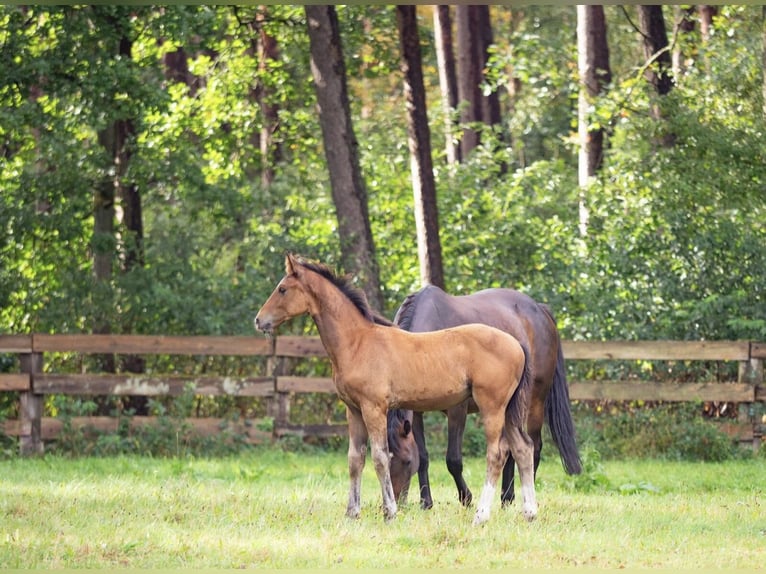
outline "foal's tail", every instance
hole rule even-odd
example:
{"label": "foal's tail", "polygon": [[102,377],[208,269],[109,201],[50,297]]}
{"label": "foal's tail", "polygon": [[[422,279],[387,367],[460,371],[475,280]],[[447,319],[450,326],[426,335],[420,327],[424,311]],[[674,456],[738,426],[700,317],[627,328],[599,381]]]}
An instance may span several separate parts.
{"label": "foal's tail", "polygon": [[[568,474],[579,474],[582,469],[581,461],[576,442],[575,430],[570,408],[569,392],[566,375],[563,352],[560,338],[558,339],[559,347],[553,382],[549,393],[545,401],[545,419],[547,423],[554,443],[559,451],[563,466]],[[541,306],[553,322],[553,315],[546,305]]]}
{"label": "foal's tail", "polygon": [[507,407],[506,412],[512,425],[522,429],[526,421],[532,383],[531,382],[531,375],[530,354],[526,345],[521,344],[525,359],[523,372],[517,388],[511,398]]}

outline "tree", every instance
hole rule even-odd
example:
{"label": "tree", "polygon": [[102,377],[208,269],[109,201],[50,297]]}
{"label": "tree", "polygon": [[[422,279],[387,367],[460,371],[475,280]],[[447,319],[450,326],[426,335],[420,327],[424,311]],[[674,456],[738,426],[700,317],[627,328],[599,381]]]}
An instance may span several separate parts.
{"label": "tree", "polygon": [[458,94],[456,68],[452,30],[452,22],[449,5],[435,5],[433,9],[434,21],[434,40],[435,44],[440,87],[442,98],[442,105],[445,117],[445,141],[447,162],[451,165],[461,161],[460,147],[455,138],[455,129],[453,116],[458,106]]}
{"label": "tree", "polygon": [[764,118],[766,120],[766,4],[762,9],[762,99],[762,106]]}
{"label": "tree", "polygon": [[[279,59],[279,47],[276,37],[272,35],[267,27],[268,21],[268,6],[259,6],[253,19],[247,23],[247,28],[252,35],[250,39],[251,48],[250,52],[257,61],[258,71],[250,96],[260,109],[261,125],[259,132],[252,138],[260,151],[261,163],[261,185],[267,190],[273,183],[275,176],[275,166],[282,158],[281,146],[275,140],[274,135],[279,126],[279,106],[276,100],[275,91],[270,84],[271,77],[270,70],[278,65]],[[235,6],[235,14],[239,20],[239,9]]]}
{"label": "tree", "polygon": [[603,160],[604,130],[597,122],[591,119],[591,110],[596,99],[611,81],[605,17],[603,7],[599,5],[577,5],[577,23],[578,66],[580,86],[578,100],[578,131],[579,147],[578,180],[581,190],[579,210],[579,226],[581,235],[586,235],[588,222],[588,210],[585,200],[585,192],[592,178],[600,167]]}
{"label": "tree", "polygon": [[458,57],[458,95],[461,123],[463,127],[463,133],[460,142],[462,159],[467,158],[469,154],[479,143],[479,134],[469,125],[482,120],[482,109],[480,85],[481,79],[480,55],[483,45],[479,37],[479,21],[478,6],[466,5],[457,5],[456,10]]}
{"label": "tree", "polygon": [[442,265],[435,183],[432,164],[430,131],[428,122],[416,9],[415,5],[398,5],[396,11],[401,53],[401,64],[404,77],[404,89],[408,120],[408,138],[411,160],[411,165],[421,282],[444,288],[444,277]]}
{"label": "tree", "polygon": [[305,10],[310,41],[311,67],[315,85],[325,152],[338,224],[342,264],[346,270],[355,270],[371,305],[377,309],[383,309],[383,299],[379,281],[379,275],[368,212],[368,199],[360,167],[358,145],[352,126],[346,80],[346,74],[337,14],[334,6],[305,5]]}
{"label": "tree", "polygon": [[646,62],[651,64],[646,71],[646,76],[659,96],[665,95],[670,92],[673,84],[671,73],[672,67],[672,62],[662,9],[662,5],[638,5],[638,20]]}
{"label": "tree", "polygon": [[[672,59],[661,5],[638,5],[639,25],[646,62],[645,76],[654,89],[657,95],[661,98],[669,93],[673,87],[672,66]],[[671,147],[675,141],[675,135],[663,128],[662,135],[657,139],[658,146]],[[651,106],[652,115],[659,121],[663,120],[665,114],[662,108],[663,104],[661,100]]]}

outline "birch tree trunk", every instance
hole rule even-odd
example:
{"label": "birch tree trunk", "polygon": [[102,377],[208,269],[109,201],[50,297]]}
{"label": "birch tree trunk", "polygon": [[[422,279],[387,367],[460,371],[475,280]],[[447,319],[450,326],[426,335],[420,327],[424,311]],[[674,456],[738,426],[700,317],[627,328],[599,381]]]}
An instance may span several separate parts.
{"label": "birch tree trunk", "polygon": [[591,127],[590,111],[596,98],[603,92],[611,80],[605,16],[602,5],[577,5],[577,31],[578,65],[580,86],[578,98],[578,132],[579,146],[578,169],[578,182],[581,190],[579,205],[579,233],[584,236],[587,232],[589,214],[586,200],[587,190],[593,177],[601,165],[603,159],[604,131],[601,127]]}
{"label": "birch tree trunk", "polygon": [[461,161],[460,148],[455,136],[456,128],[454,124],[454,115],[458,105],[458,94],[456,68],[452,29],[452,22],[449,5],[437,5],[433,7],[434,23],[434,38],[436,49],[437,65],[439,73],[440,90],[442,95],[442,104],[445,116],[445,135],[446,155],[448,164],[452,165]]}

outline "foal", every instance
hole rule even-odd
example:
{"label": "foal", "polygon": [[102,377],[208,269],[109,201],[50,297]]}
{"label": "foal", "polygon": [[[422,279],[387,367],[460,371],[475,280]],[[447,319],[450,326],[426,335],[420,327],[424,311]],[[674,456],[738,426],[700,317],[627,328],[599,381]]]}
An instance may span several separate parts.
{"label": "foal", "polygon": [[286,273],[255,318],[255,327],[268,333],[287,320],[308,313],[317,326],[321,340],[331,360],[337,393],[346,405],[349,430],[349,463],[350,489],[346,515],[357,518],[361,508],[360,491],[367,441],[371,443],[372,457],[382,492],[384,518],[389,520],[395,517],[397,509],[390,475],[386,417],[389,409],[398,407],[420,411],[443,410],[473,397],[483,420],[487,447],[487,468],[485,482],[474,519],[474,525],[488,521],[492,501],[500,473],[510,451],[517,462],[522,484],[523,514],[529,521],[537,515],[537,506],[534,487],[533,451],[531,440],[522,429],[525,401],[520,398],[529,385],[526,351],[514,337],[495,328],[474,324],[427,333],[410,333],[397,328],[377,324],[362,292],[352,287],[347,280],[337,277],[325,266],[303,260],[288,253],[285,264]]}

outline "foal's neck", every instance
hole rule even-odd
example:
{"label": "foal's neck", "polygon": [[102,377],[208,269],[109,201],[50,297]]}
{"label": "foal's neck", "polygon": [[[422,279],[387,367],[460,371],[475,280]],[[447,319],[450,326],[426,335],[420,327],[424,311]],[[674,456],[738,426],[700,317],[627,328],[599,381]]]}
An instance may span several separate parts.
{"label": "foal's neck", "polygon": [[311,272],[311,281],[309,288],[315,301],[312,307],[312,317],[316,325],[323,344],[333,363],[337,364],[347,358],[352,359],[354,354],[354,349],[363,332],[375,328],[375,324],[365,317],[352,301],[337,287],[317,273]]}

